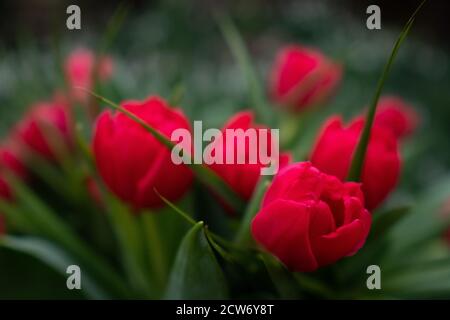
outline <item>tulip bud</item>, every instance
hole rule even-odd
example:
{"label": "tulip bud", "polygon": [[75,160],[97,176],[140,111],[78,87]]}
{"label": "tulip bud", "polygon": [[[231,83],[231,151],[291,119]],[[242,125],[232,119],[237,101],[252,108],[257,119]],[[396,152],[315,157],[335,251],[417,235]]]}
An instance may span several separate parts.
{"label": "tulip bud", "polygon": [[49,102],[42,102],[34,104],[21,120],[16,126],[12,134],[16,136],[17,140],[22,142],[26,148],[35,153],[50,161],[57,161],[59,156],[73,147],[73,137],[71,120],[66,105],[60,103],[55,101]]}
{"label": "tulip bud", "polygon": [[346,256],[352,255],[358,251],[364,244],[371,226],[371,216],[364,206],[363,196],[358,183],[350,182],[342,183],[335,177],[322,173],[308,162],[290,164],[278,173],[265,194],[261,208],[252,222],[251,230],[255,240],[284,263],[291,271],[302,272],[308,272],[313,271],[322,266],[331,264]]}
{"label": "tulip bud", "polygon": [[[267,153],[268,158],[272,157],[272,152],[278,154],[278,150],[271,150],[272,140],[271,131],[262,125],[254,123],[252,111],[244,111],[236,114],[225,124],[221,131],[222,133],[221,138],[214,142],[216,148],[223,151],[223,158],[226,159],[229,154],[233,154],[233,163],[224,162],[210,164],[210,168],[218,174],[242,199],[246,200],[250,199],[261,175],[261,168],[269,166],[264,164],[259,156],[260,152],[265,153],[259,148],[263,148]],[[238,138],[234,139],[233,143],[227,143],[227,129],[233,130],[242,129],[242,132],[249,132],[246,130],[255,129],[254,135],[248,135],[255,138],[253,142],[249,138],[245,140],[245,145],[239,145]],[[286,153],[279,155],[279,168],[285,166],[290,160],[290,155]],[[251,151],[255,156],[255,161],[251,164],[250,157]],[[262,142],[260,134],[266,134],[267,138]],[[238,158],[244,159],[243,164],[237,161]],[[265,141],[265,145],[259,145]]]}
{"label": "tulip bud", "polygon": [[[193,178],[191,170],[183,164],[174,164],[171,159],[171,151],[148,132],[139,124],[122,113],[107,111],[103,112],[98,118],[96,123],[93,140],[93,151],[97,168],[103,180],[108,188],[121,199],[131,205],[136,209],[145,208],[158,208],[165,204],[155,192],[155,189],[168,200],[175,201],[181,198],[189,188]],[[136,101],[129,101],[121,103],[122,107],[137,116],[169,139],[173,131],[180,128],[191,130],[188,120],[184,114],[178,109],[171,109],[163,99],[153,96],[142,102]]]}
{"label": "tulip bud", "polygon": [[[70,86],[71,97],[78,102],[85,103],[88,98],[88,93],[75,87],[80,87],[91,90],[93,85],[92,81],[95,64],[95,55],[88,49],[81,48],[72,52],[67,58],[65,62],[65,71],[67,80]],[[107,56],[101,58],[97,67],[98,69],[98,77],[100,81],[105,81],[112,77],[113,69],[113,60]]]}
{"label": "tulip bud", "polygon": [[[397,184],[400,172],[400,157],[396,139],[390,131],[376,125],[373,125],[363,167],[361,176],[362,188],[364,194],[367,207],[369,210],[373,210],[382,203]],[[348,127],[343,127],[342,119],[338,117],[332,117],[325,124],[313,150],[311,158],[312,164],[324,173],[336,176],[342,181],[345,181],[349,171],[353,155],[363,128],[364,122],[362,118],[354,120]]]}
{"label": "tulip bud", "polygon": [[[20,144],[14,143],[13,141],[9,140],[0,147],[0,199],[9,201],[13,199],[13,194],[8,182],[7,178],[8,174],[12,174],[19,178],[26,178],[26,170],[24,165],[21,159],[22,156],[20,152],[21,151]],[[0,213],[0,235],[4,234],[6,230],[4,220],[2,213]]]}
{"label": "tulip bud", "polygon": [[306,108],[323,103],[335,90],[340,82],[342,74],[341,66],[331,61],[320,52],[316,50],[295,45],[291,45],[281,49],[277,56],[275,63],[272,70],[270,82],[270,91],[272,99],[280,105],[288,108],[292,111],[300,111]]}
{"label": "tulip bud", "polygon": [[392,131],[395,136],[400,139],[411,135],[417,127],[420,119],[419,116],[412,107],[405,103],[401,98],[392,96],[381,97],[378,105],[375,120],[376,125],[380,126]]}

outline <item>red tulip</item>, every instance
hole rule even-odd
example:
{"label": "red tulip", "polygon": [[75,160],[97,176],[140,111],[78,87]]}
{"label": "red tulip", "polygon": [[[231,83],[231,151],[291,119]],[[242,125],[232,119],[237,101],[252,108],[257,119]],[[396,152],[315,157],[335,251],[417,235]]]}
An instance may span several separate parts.
{"label": "red tulip", "polygon": [[331,61],[320,52],[316,50],[295,45],[291,45],[284,48],[279,52],[272,70],[270,82],[270,90],[272,98],[276,103],[289,108],[294,111],[299,111],[311,106],[317,105],[322,103],[333,93],[340,82],[342,74],[341,66]]}
{"label": "red tulip", "polygon": [[[252,152],[259,152],[259,130],[268,128],[262,125],[255,123],[253,113],[248,111],[238,113],[228,120],[228,121],[221,130],[223,138],[215,141],[216,147],[223,150],[223,157],[226,158],[229,152],[233,152],[234,156],[234,164],[224,162],[221,164],[215,163],[210,165],[210,168],[218,174],[239,196],[245,200],[249,200],[261,175],[261,168],[267,167],[259,157],[255,163],[250,163],[249,158],[250,150],[253,148]],[[228,146],[234,145],[234,150],[227,149],[226,129],[241,129],[245,131],[252,128],[257,130],[256,139],[254,144],[250,145],[249,140],[246,140],[245,148],[238,148],[238,143],[236,138],[233,143]],[[290,161],[290,155],[286,153],[280,155],[279,167],[282,167]],[[270,156],[272,151],[270,150],[271,140],[271,133],[267,130],[267,140],[268,155]],[[240,154],[243,154],[243,158],[245,163],[239,164],[237,160]]]}
{"label": "red tulip", "polygon": [[331,264],[346,256],[354,254],[363,246],[371,226],[371,216],[364,206],[363,196],[358,183],[349,182],[343,183],[335,177],[322,173],[308,162],[291,164],[280,171],[265,194],[261,209],[255,217],[252,223],[251,229],[254,239],[284,263],[291,271],[304,272],[313,271],[322,266]]}
{"label": "red tulip", "polygon": [[[155,189],[166,198],[172,201],[177,200],[183,196],[191,185],[193,176],[189,168],[182,164],[176,166],[171,159],[171,152],[140,125],[122,113],[115,113],[106,110],[99,117],[96,123],[93,141],[93,150],[97,167],[102,178],[111,191],[124,201],[130,204],[136,209],[145,208],[156,208],[165,204],[155,192]],[[122,103],[122,107],[139,117],[149,125],[158,130],[170,140],[173,130],[181,128],[191,131],[188,119],[179,109],[171,109],[163,99],[153,96],[142,102],[136,101],[129,101]]]}
{"label": "red tulip", "polygon": [[26,178],[27,174],[25,163],[25,151],[22,145],[17,141],[10,137],[0,147],[0,172],[8,171],[16,176],[20,178]]}
{"label": "red tulip", "polygon": [[20,141],[30,150],[51,161],[57,161],[59,153],[68,151],[73,145],[72,126],[68,111],[67,106],[56,101],[50,102],[42,102],[34,104],[14,129],[13,134]]}
{"label": "red tulip", "polygon": [[397,138],[403,138],[412,134],[419,124],[419,117],[412,107],[406,104],[401,98],[392,96],[387,96],[380,99],[377,109],[377,113],[375,119],[376,124],[392,131]]}
{"label": "red tulip", "polygon": [[13,197],[9,184],[7,180],[7,175],[10,174],[22,179],[26,178],[26,171],[25,166],[22,159],[23,155],[21,154],[20,145],[9,141],[0,147],[0,197],[7,200],[11,200]]}
{"label": "red tulip", "polygon": [[[364,193],[367,206],[370,211],[380,205],[396,185],[399,177],[400,169],[400,157],[396,139],[391,132],[381,127],[374,125],[372,130],[361,177],[362,185],[362,189]],[[332,117],[324,126],[320,135],[312,152],[311,161],[313,165],[323,172],[338,177],[341,181],[345,180],[348,174],[353,154],[360,137],[364,122],[362,118],[354,120],[349,126],[343,127],[342,119],[338,117]]]}
{"label": "red tulip", "polygon": [[[72,52],[67,58],[65,62],[65,71],[67,79],[71,88],[71,95],[75,101],[85,103],[88,97],[88,92],[75,88],[78,87],[82,87],[88,89],[92,89],[93,74],[95,61],[95,56],[89,49],[81,48]],[[98,76],[99,80],[106,81],[112,76],[113,70],[113,62],[111,58],[106,56],[99,59],[98,72]]]}

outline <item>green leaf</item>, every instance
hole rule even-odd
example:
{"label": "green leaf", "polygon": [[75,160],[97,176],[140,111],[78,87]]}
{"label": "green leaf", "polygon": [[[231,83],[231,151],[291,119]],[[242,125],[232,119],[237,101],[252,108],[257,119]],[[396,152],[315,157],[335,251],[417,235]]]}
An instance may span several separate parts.
{"label": "green leaf", "polygon": [[[113,14],[109,21],[106,28],[95,54],[95,58],[93,70],[91,74],[91,79],[93,84],[94,84],[93,88],[96,90],[100,90],[99,71],[101,60],[108,49],[113,42],[114,39],[118,33],[122,24],[124,21],[128,13],[128,5],[123,1],[116,9]],[[98,107],[95,103],[95,99],[89,99],[88,104],[88,111],[92,121],[97,115],[99,111]]]}
{"label": "green leaf", "polygon": [[[224,250],[225,246],[228,249],[237,249],[236,245],[224,239],[218,235],[212,232],[208,229],[205,229],[205,234],[208,240],[211,245],[225,260],[230,261],[234,261],[234,257]],[[168,206],[171,210],[178,214],[178,216],[187,222],[192,225],[196,225],[198,222],[193,219],[190,214],[187,213],[161,195],[155,190],[158,195]],[[239,247],[239,251],[244,249]]]}
{"label": "green leaf", "polygon": [[110,267],[108,263],[89,249],[88,245],[84,243],[62,219],[56,214],[21,182],[15,179],[10,179],[11,186],[13,187],[17,202],[20,210],[17,210],[17,214],[20,214],[22,219],[27,221],[32,227],[35,233],[57,243],[69,251],[71,255],[78,259],[83,266],[101,283],[103,287],[115,297],[127,297],[129,293],[123,282],[122,278]]}
{"label": "green leaf", "polygon": [[425,267],[414,266],[414,268],[406,269],[401,270],[395,277],[390,277],[382,281],[382,291],[391,294],[396,294],[402,297],[413,298],[428,297],[436,297],[434,298],[444,297],[448,298],[450,291],[450,260],[447,259],[445,264],[433,266]]}
{"label": "green leaf", "polygon": [[145,246],[145,251],[147,260],[150,267],[146,272],[149,273],[152,285],[157,289],[158,298],[162,293],[167,281],[168,271],[169,265],[168,267],[167,247],[165,242],[162,238],[161,226],[159,222],[159,214],[151,212],[144,212],[139,215],[139,224],[140,222],[143,238],[143,242]]}
{"label": "green leaf", "polygon": [[29,233],[35,233],[37,232],[36,228],[22,213],[20,209],[14,204],[4,199],[0,198],[0,212],[5,216],[8,223],[8,231],[10,227],[13,231],[17,231]]}
{"label": "green leaf", "polygon": [[359,181],[370,137],[372,127],[375,116],[378,103],[381,93],[399,49],[408,34],[419,11],[426,1],[424,0],[414,12],[400,34],[393,48],[389,58],[384,68],[380,78],[373,98],[369,108],[364,127],[353,157],[348,176],[348,181]]}
{"label": "green leaf", "polygon": [[260,255],[260,259],[262,260],[273,283],[281,299],[297,299],[301,296],[298,284],[292,273],[291,273],[277,260],[273,257],[264,253]]}
{"label": "green leaf", "polygon": [[206,237],[203,222],[199,222],[186,234],[179,248],[171,274],[166,296],[169,299],[226,299],[228,296],[228,290],[223,272]]}
{"label": "green leaf", "polygon": [[152,289],[150,285],[151,281],[148,276],[148,272],[145,257],[146,255],[142,233],[136,216],[123,204],[110,194],[106,193],[107,205],[107,213],[116,236],[119,246],[122,263],[128,279],[140,296],[151,297],[154,295],[154,290],[156,287]]}
{"label": "green leaf", "polygon": [[336,298],[336,293],[330,288],[326,285],[324,281],[318,278],[311,274],[299,273],[298,271],[294,276],[298,284],[301,288],[303,293],[304,292],[312,294],[317,297],[324,299],[331,299]]}
{"label": "green leaf", "polygon": [[375,264],[380,266],[385,271],[385,258],[390,246],[389,240],[386,236],[375,239],[377,241],[367,241],[361,249],[352,256],[345,257],[330,267],[334,275],[336,280],[348,295],[350,298],[359,296],[353,292],[359,292],[362,288],[365,292],[366,290],[365,282],[367,278],[366,270],[369,265]]}
{"label": "green leaf", "polygon": [[393,227],[389,233],[392,244],[391,250],[394,259],[399,259],[405,256],[405,252],[416,253],[419,247],[427,244],[430,240],[434,240],[442,235],[443,231],[448,228],[450,223],[449,218],[442,215],[441,208],[444,202],[448,198],[450,187],[450,177],[445,177],[440,181],[436,182],[425,192],[417,198],[415,203],[411,208],[411,213]]}
{"label": "green leaf", "polygon": [[106,52],[112,43],[125,19],[128,13],[129,9],[127,2],[123,2],[118,5],[108,23],[99,46],[98,49],[99,56]]}
{"label": "green leaf", "polygon": [[167,205],[175,212],[181,217],[189,223],[193,225],[197,224],[197,221],[196,221],[187,213],[182,210],[177,206],[163,196],[155,189],[154,190],[155,192],[163,201]]}
{"label": "green leaf", "polygon": [[[36,237],[27,237],[5,236],[0,239],[0,245],[16,251],[22,252],[38,259],[54,269],[56,271],[65,276],[67,276],[66,270],[69,265],[78,265],[78,260],[66,253],[67,252],[50,242]],[[82,290],[89,298],[96,299],[105,299],[110,298],[86,272],[82,268],[81,272],[82,276],[81,280],[82,286]]]}
{"label": "green leaf", "polygon": [[267,124],[273,124],[275,117],[273,110],[268,106],[261,83],[251,62],[251,59],[247,51],[246,46],[236,27],[229,17],[223,15],[218,17],[218,23],[223,35],[235,58],[238,62],[241,69],[247,81],[251,96],[251,104],[255,111],[257,119]]}
{"label": "green leaf", "polygon": [[[242,200],[216,173],[206,166],[192,163],[194,162],[192,161],[188,165],[192,170],[198,180],[209,187],[218,194],[232,207],[238,212],[242,211],[244,207],[244,203]],[[81,88],[80,89],[88,92],[114,109],[121,112],[134,121],[139,124],[148,132],[153,135],[156,139],[170,150],[176,145],[164,135],[149,125],[137,116],[111,101],[91,91]]]}
{"label": "green leaf", "polygon": [[170,106],[178,106],[181,102],[184,96],[186,91],[186,87],[181,83],[178,83],[172,90],[170,97],[168,101]]}
{"label": "green leaf", "polygon": [[394,208],[390,210],[383,212],[378,213],[374,216],[370,233],[369,237],[372,239],[375,239],[385,234],[398,222],[402,219],[409,213],[411,208],[408,206],[404,206],[402,207]]}

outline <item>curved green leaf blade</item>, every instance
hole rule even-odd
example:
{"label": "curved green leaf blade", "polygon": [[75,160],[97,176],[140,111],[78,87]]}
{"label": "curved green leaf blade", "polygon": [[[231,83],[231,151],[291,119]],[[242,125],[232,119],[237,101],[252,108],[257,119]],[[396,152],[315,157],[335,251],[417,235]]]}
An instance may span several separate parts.
{"label": "curved green leaf blade", "polygon": [[[27,237],[5,236],[0,239],[0,245],[4,246],[4,247],[30,255],[38,259],[54,269],[56,271],[63,275],[67,275],[66,272],[67,267],[71,265],[76,265],[78,260],[72,257],[59,247],[48,241],[35,237]],[[82,271],[82,290],[89,298],[96,299],[105,299],[110,298],[93,280],[83,269]]]}
{"label": "curved green leaf blade", "polygon": [[273,110],[267,105],[266,98],[259,79],[258,78],[255,68],[253,66],[244,42],[237,29],[230,18],[226,16],[218,16],[218,22],[219,26],[225,39],[240,67],[247,81],[250,92],[252,105],[258,119],[267,124],[271,124],[275,118]]}
{"label": "curved green leaf blade", "polygon": [[359,141],[353,156],[348,176],[348,181],[359,181],[368,145],[370,137],[371,130],[375,116],[379,98],[380,98],[382,90],[389,74],[394,61],[401,45],[406,38],[419,11],[426,1],[424,0],[421,3],[411,16],[395,43],[389,58],[384,68],[380,78],[372,101],[368,112],[363,130]]}
{"label": "curved green leaf blade", "polygon": [[171,274],[166,294],[166,298],[171,299],[224,299],[228,297],[228,290],[224,275],[206,237],[203,222],[199,222],[186,234],[179,248]]}
{"label": "curved green leaf blade", "polygon": [[271,279],[273,284],[277,291],[280,298],[283,299],[297,299],[301,297],[299,285],[294,277],[293,273],[289,272],[284,266],[273,257],[268,254],[260,254],[260,258],[263,262]]}
{"label": "curved green leaf blade", "polygon": [[84,265],[92,275],[96,277],[103,288],[116,297],[129,297],[129,291],[120,275],[101,257],[95,254],[84,241],[82,241],[69,225],[64,222],[51,208],[34,194],[27,186],[16,179],[10,179],[18,205],[17,213],[22,215],[22,220],[26,220],[33,228],[35,234],[46,238],[57,243],[80,261],[80,265]]}
{"label": "curved green leaf blade", "polygon": [[375,239],[385,234],[398,222],[402,220],[409,213],[411,208],[408,206],[399,207],[380,213],[376,214],[373,219],[371,230],[369,235],[371,239]]}

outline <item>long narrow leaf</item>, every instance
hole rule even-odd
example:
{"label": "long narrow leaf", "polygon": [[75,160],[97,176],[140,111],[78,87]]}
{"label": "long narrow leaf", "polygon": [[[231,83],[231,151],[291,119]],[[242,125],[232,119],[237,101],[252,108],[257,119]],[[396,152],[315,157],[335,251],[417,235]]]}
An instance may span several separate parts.
{"label": "long narrow leaf", "polygon": [[228,290],[225,277],[215,257],[212,249],[206,237],[203,222],[199,222],[187,233],[181,244],[172,270],[166,297],[170,299],[225,299],[228,295]]}
{"label": "long narrow leaf", "polygon": [[258,119],[267,124],[271,124],[274,119],[273,111],[267,104],[265,95],[255,69],[251,62],[251,60],[246,48],[245,44],[236,27],[230,18],[222,15],[223,16],[218,16],[218,24],[225,38],[247,81],[251,96],[251,102]]}
{"label": "long narrow leaf", "polygon": [[[71,256],[66,252],[57,246],[50,242],[36,237],[24,237],[22,238],[14,236],[5,236],[0,239],[0,245],[8,248],[17,251],[33,256],[49,266],[62,275],[67,276],[66,271],[67,267],[78,263],[77,259]],[[83,292],[89,297],[93,299],[103,299],[110,298],[92,278],[89,274],[82,270],[81,284]]]}
{"label": "long narrow leaf", "polygon": [[20,211],[33,227],[39,235],[56,242],[66,249],[84,265],[90,272],[94,276],[101,281],[103,287],[117,297],[124,297],[128,296],[128,290],[125,286],[120,276],[102,259],[90,250],[88,246],[78,237],[68,225],[43,202],[30,191],[25,185],[14,179],[10,179],[17,201],[21,207]]}
{"label": "long narrow leaf", "polygon": [[401,45],[407,36],[419,11],[426,1],[424,0],[414,12],[403,29],[394,45],[393,49],[380,77],[374,96],[370,105],[363,130],[358,144],[354,154],[348,176],[348,180],[353,181],[359,181],[370,137],[371,130],[375,116],[379,98],[392,66]]}

